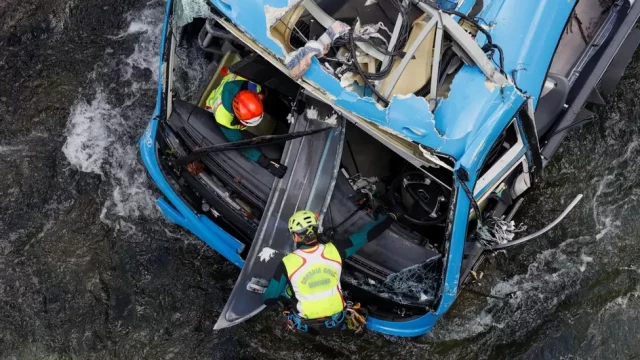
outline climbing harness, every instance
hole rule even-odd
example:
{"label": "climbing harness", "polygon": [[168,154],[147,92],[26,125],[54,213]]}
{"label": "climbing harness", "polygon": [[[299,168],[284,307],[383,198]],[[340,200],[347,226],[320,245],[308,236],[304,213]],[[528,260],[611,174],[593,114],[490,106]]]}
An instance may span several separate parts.
{"label": "climbing harness", "polygon": [[314,329],[319,332],[322,333],[324,329],[334,330],[338,331],[342,329],[342,324],[344,323],[347,316],[347,310],[341,311],[328,318],[316,319],[306,319],[302,317],[294,311],[285,310],[283,313],[287,318],[285,331],[292,332],[302,332],[307,333],[310,329]]}
{"label": "climbing harness", "polygon": [[290,332],[294,333],[299,331],[304,332],[308,332],[308,326],[301,323],[303,319],[292,311],[285,310],[283,313],[287,318],[285,331]]}
{"label": "climbing harness", "polygon": [[355,334],[359,334],[363,332],[366,326],[368,314],[367,310],[358,303],[346,302],[346,306],[344,310],[328,318],[314,319],[309,320],[302,317],[296,312],[288,310],[283,311],[283,315],[287,316],[285,331],[294,333],[298,332],[307,333],[312,332],[309,330],[314,330],[318,333],[323,334],[338,332],[346,328],[355,332]]}
{"label": "climbing harness", "polygon": [[346,318],[345,323],[348,329],[353,331],[357,334],[362,333],[364,330],[366,325],[367,313],[366,309],[361,307],[360,303],[355,303],[347,302],[347,306],[345,310],[346,314]]}

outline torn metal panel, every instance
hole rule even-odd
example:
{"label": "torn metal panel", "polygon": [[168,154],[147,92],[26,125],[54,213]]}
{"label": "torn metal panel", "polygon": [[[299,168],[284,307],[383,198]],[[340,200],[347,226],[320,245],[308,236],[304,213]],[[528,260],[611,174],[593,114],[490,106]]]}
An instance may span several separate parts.
{"label": "torn metal panel", "polygon": [[[248,285],[253,278],[263,278],[273,273],[284,255],[294,250],[294,245],[287,227],[287,218],[297,210],[308,209],[324,215],[329,204],[328,194],[332,193],[342,154],[342,146],[338,146],[344,140],[345,122],[343,118],[338,118],[334,128],[325,132],[287,142],[283,156],[283,162],[289,169],[284,179],[276,179],[258,230],[233,290],[214,328],[220,329],[240,323],[259,313],[264,307],[261,294],[253,291]],[[306,114],[300,115],[291,126],[291,132],[325,128],[332,114],[323,110],[324,122],[316,120]]]}
{"label": "torn metal panel", "polygon": [[[484,125],[470,132],[474,135],[468,137],[469,142],[466,146],[467,150],[456,163],[456,170],[462,168],[466,170],[469,175],[468,185],[472,186],[476,184],[479,170],[493,143],[526,99],[514,86],[509,86],[502,89],[495,89],[490,93],[494,95],[493,100],[488,100],[491,106],[482,108],[475,108],[471,113],[477,112],[477,117],[486,118]],[[470,213],[471,203],[464,191],[458,191],[456,201],[456,218],[452,225],[452,231],[450,239],[450,250],[447,255],[442,294],[442,300],[437,310],[437,315],[443,315],[450,307],[456,299],[460,280],[460,272],[463,260],[464,246]],[[438,110],[446,108],[447,101],[443,101]],[[477,69],[469,68],[468,71],[480,71]]]}
{"label": "torn metal panel", "polygon": [[[332,75],[314,58],[309,69],[305,74],[302,83],[322,92],[339,107],[360,117],[377,124],[389,132],[457,159],[467,152],[477,153],[478,149],[472,147],[473,141],[487,127],[506,126],[515,113],[511,106],[519,107],[525,99],[513,85],[500,86],[487,81],[484,75],[477,66],[463,66],[454,79],[448,99],[438,99],[438,106],[435,115],[426,100],[412,95],[391,97],[389,108],[383,108],[370,97],[363,97],[342,87],[339,80]],[[256,45],[276,56],[282,62],[285,55],[280,44],[269,37],[268,21],[278,21],[276,16],[301,2],[292,0],[211,0],[234,24],[256,41]],[[499,20],[510,24],[511,28],[495,25],[490,30],[505,52],[505,63],[514,68],[517,59],[534,56],[538,58],[545,52],[550,61],[553,51],[540,51],[540,43],[536,49],[530,46],[520,50],[519,40],[506,38],[515,28],[516,33],[527,33],[529,37],[541,33],[540,38],[545,38],[551,30],[541,24],[539,19],[533,19],[525,13],[538,13],[538,7],[548,14],[554,9],[567,11],[571,7],[529,1],[517,3],[530,11],[515,11],[517,20]],[[529,89],[537,82],[539,92],[544,76],[530,76],[524,71],[518,78],[518,87]],[[504,1],[493,1],[487,6],[485,20],[502,15],[500,4],[504,6],[515,6],[506,3],[516,3]],[[468,5],[466,1],[460,3],[459,10]],[[270,11],[267,15],[264,11],[265,7]],[[554,15],[554,19],[563,17]],[[526,30],[533,25],[533,30]],[[492,141],[495,137],[486,139]]]}
{"label": "torn metal panel", "polygon": [[451,16],[443,14],[442,11],[437,10],[433,7],[417,0],[413,0],[414,3],[433,18],[438,18],[447,32],[466,53],[482,71],[489,80],[499,85],[504,85],[508,83],[508,80],[499,70],[486,55],[485,52],[471,36],[468,32],[461,27]]}
{"label": "torn metal panel", "polygon": [[285,55],[282,46],[268,36],[270,27],[283,16],[293,7],[297,5],[303,0],[210,0],[213,5],[233,22],[238,27],[261,44],[273,54],[283,59]]}
{"label": "torn metal panel", "polygon": [[[515,83],[526,93],[534,97],[534,103],[536,104],[558,43],[568,19],[578,0],[549,1],[529,0],[518,1],[494,0],[485,2],[485,7],[477,16],[487,22],[487,29],[491,35],[494,43],[500,45],[504,53],[505,72],[510,76],[515,75]],[[479,33],[476,40],[482,45],[486,42],[485,36]],[[497,53],[493,61],[499,61]]]}

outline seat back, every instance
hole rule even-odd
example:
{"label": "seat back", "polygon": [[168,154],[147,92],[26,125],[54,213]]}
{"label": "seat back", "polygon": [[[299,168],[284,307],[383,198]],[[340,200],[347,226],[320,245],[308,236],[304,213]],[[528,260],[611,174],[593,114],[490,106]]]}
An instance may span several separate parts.
{"label": "seat back", "polygon": [[[351,258],[344,260],[347,264],[351,265],[373,277],[384,280],[390,275],[400,272],[405,269],[440,257],[440,253],[419,244],[421,240],[417,234],[408,232],[398,225],[394,225],[377,239],[368,243]],[[331,200],[327,218],[325,218],[325,228],[339,224],[349,217],[352,212],[357,210],[358,206],[355,202],[356,194],[343,174],[339,173],[334,192]],[[349,236],[374,220],[372,216],[366,212],[361,210],[342,225],[338,230],[336,240]]]}
{"label": "seat back", "polygon": [[[206,157],[207,164],[211,163],[210,170],[220,179],[226,182],[228,186],[235,187],[242,193],[247,195],[258,205],[264,207],[268,198],[274,180],[274,176],[254,162],[248,159],[238,151],[232,150],[231,151],[217,152]],[[178,99],[173,101],[174,110],[168,121],[170,127],[183,138],[187,136],[185,140],[195,142],[195,146],[202,147],[226,143],[228,142],[210,112],[182,100]],[[282,154],[282,149],[272,144],[267,151],[276,159]]]}

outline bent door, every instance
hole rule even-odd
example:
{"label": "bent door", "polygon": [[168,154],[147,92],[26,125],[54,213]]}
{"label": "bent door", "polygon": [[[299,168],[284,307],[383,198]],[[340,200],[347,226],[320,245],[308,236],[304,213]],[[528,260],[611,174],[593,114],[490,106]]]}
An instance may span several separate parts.
{"label": "bent door", "polygon": [[[288,167],[287,173],[283,179],[276,179],[257,232],[240,275],[230,296],[214,328],[219,329],[233,326],[246,320],[263,310],[262,294],[248,290],[247,287],[252,278],[270,278],[284,255],[294,250],[294,245],[287,228],[287,221],[294,212],[304,209],[313,211],[323,217],[332,194],[342,155],[345,130],[345,122],[343,118],[336,115],[328,105],[315,103],[312,110],[308,101],[309,110],[297,117],[291,127],[290,132],[318,129],[323,127],[332,126],[331,122],[337,120],[333,129],[310,136],[289,141],[286,146],[283,155],[282,163]],[[308,118],[307,114],[311,115],[313,119]],[[328,122],[320,121],[325,118]]]}

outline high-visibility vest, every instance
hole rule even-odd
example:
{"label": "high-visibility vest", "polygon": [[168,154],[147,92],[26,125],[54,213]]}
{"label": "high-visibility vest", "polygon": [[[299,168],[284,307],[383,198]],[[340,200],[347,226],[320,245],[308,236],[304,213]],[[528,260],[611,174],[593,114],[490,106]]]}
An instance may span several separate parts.
{"label": "high-visibility vest", "polygon": [[[217,123],[220,125],[230,129],[237,129],[242,130],[247,127],[239,123],[239,121],[235,121],[235,115],[230,107],[228,110],[223,103],[223,96],[225,85],[232,81],[248,81],[246,78],[233,74],[227,74],[221,81],[219,85],[209,96],[206,102],[206,109],[213,113]],[[261,91],[261,86],[256,84],[255,87],[257,92]],[[236,94],[232,94],[231,98],[235,97]]]}
{"label": "high-visibility vest", "polygon": [[343,310],[345,306],[341,290],[340,279],[342,268],[342,263],[340,255],[337,249],[331,242],[325,245],[319,244],[311,248],[299,249],[287,255],[283,259],[292,289],[298,302],[296,306],[299,315],[307,319],[315,319],[332,316]]}

